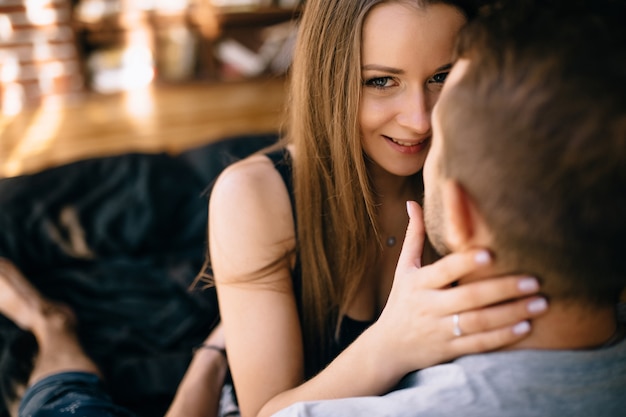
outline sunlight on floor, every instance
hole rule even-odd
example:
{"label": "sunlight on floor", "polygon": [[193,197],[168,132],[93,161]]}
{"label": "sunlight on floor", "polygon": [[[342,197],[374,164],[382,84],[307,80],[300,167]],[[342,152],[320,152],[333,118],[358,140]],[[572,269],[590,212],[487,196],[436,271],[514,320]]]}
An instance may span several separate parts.
{"label": "sunlight on floor", "polygon": [[89,94],[69,100],[50,99],[39,107],[28,108],[17,114],[0,116],[0,177],[8,177],[36,172],[46,168],[87,158],[113,155],[128,152],[180,152],[224,137],[241,134],[265,133],[279,131],[282,122],[285,97],[285,79],[277,78],[228,83],[202,83],[153,86],[111,95]]}

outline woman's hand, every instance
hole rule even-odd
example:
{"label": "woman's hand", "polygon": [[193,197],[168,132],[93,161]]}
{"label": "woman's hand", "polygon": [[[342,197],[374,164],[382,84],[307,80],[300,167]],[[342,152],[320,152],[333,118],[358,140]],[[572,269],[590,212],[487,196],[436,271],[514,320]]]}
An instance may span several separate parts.
{"label": "woman's hand", "polygon": [[[417,203],[411,201],[408,206],[410,221],[388,301],[379,319],[370,330],[376,334],[371,340],[380,339],[379,352],[389,366],[389,378],[393,379],[408,372],[441,363],[463,355],[493,350],[515,343],[528,335],[530,331],[530,319],[544,313],[548,307],[545,299],[535,294],[540,290],[536,278],[521,276],[490,276],[492,259],[488,251],[482,250],[471,250],[446,256],[432,265],[421,267],[420,260],[424,242],[424,228],[421,209]],[[472,282],[463,285],[453,286],[457,281],[471,277]]]}

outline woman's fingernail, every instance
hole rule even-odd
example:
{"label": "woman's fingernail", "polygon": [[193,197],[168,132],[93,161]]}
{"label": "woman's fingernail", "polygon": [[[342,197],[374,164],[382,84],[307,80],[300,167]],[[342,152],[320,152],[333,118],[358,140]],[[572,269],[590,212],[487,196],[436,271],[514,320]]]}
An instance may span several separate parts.
{"label": "woman's fingernail", "polygon": [[529,322],[528,321],[524,321],[517,324],[513,327],[513,333],[517,335],[521,335],[529,332],[531,327]]}
{"label": "woman's fingernail", "polygon": [[491,256],[489,252],[485,250],[482,250],[475,255],[475,261],[476,263],[481,265],[488,264],[491,260]]}
{"label": "woman's fingernail", "polygon": [[546,310],[548,306],[547,300],[543,298],[539,298],[529,302],[527,305],[527,310],[531,313],[538,313]]}
{"label": "woman's fingernail", "polygon": [[528,277],[529,278],[524,278],[519,280],[518,283],[518,288],[520,291],[530,293],[538,291],[539,287],[539,284],[537,279],[536,278]]}

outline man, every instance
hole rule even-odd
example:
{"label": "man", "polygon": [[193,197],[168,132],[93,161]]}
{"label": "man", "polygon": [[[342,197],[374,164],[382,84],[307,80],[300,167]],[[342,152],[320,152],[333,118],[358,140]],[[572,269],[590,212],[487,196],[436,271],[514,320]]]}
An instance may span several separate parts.
{"label": "man", "polygon": [[[543,292],[551,300],[549,313],[533,321],[531,336],[502,351],[465,357],[408,375],[397,390],[384,396],[301,403],[282,411],[279,416],[514,416],[626,416],[626,338],[615,307],[626,282],[626,242],[626,83],[626,6],[611,1],[563,2],[544,0],[536,7],[517,0],[479,19],[464,30],[458,44],[458,58],[434,111],[432,146],[424,169],[426,228],[433,243],[441,254],[485,246],[493,253],[498,272],[529,272],[541,279]],[[457,336],[463,335],[463,314],[454,317],[449,329]]]}

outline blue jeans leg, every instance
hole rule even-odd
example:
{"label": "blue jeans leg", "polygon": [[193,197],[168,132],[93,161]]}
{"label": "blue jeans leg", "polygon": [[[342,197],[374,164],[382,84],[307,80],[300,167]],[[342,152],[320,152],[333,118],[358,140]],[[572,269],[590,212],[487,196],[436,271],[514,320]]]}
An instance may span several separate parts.
{"label": "blue jeans leg", "polygon": [[136,417],[133,413],[122,407],[116,405],[105,391],[101,380],[94,374],[83,372],[65,372],[52,375],[42,379],[27,389],[21,401],[18,413],[19,417],[50,417],[74,415],[79,415],[85,417]]}

